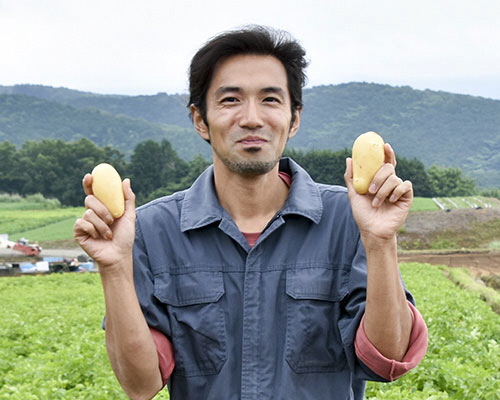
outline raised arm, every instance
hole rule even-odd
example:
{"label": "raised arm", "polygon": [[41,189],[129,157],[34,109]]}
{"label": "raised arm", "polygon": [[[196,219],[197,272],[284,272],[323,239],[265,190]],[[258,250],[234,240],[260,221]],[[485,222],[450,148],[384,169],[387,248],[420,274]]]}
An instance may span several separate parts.
{"label": "raised arm", "polygon": [[125,198],[125,212],[123,216],[115,220],[106,208],[92,193],[92,176],[88,173],[83,180],[83,185],[86,195],[85,202],[86,210],[82,217],[74,224],[74,236],[77,242],[98,265],[104,292],[106,319],[106,347],[112,367],[123,389],[131,399],[151,399],[163,387],[156,348],[149,328],[142,313],[135,290],[133,275],[132,249],[135,236],[135,196],[127,179],[122,182]]}
{"label": "raised arm", "polygon": [[381,354],[390,359],[399,361],[403,359],[408,347],[412,326],[412,315],[407,302],[404,289],[400,278],[397,255],[397,232],[404,222],[409,212],[413,199],[413,191],[411,182],[403,181],[395,175],[396,158],[393,150],[390,145],[385,144],[385,163],[379,170],[373,179],[368,194],[360,195],[354,190],[352,182],[352,159],[346,159],[346,167],[345,178],[354,217],[359,227],[362,241],[365,248],[367,259],[367,297],[364,322],[364,329],[368,338]]}

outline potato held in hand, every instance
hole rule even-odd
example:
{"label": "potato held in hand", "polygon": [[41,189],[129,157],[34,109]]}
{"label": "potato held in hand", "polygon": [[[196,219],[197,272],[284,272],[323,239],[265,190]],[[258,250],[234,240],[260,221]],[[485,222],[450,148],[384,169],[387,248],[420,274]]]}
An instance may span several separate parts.
{"label": "potato held in hand", "polygon": [[371,182],[376,173],[382,165],[385,159],[384,144],[382,137],[375,132],[367,132],[360,135],[354,142],[352,151],[353,173],[353,184],[357,193],[362,194],[367,194]]}
{"label": "potato held in hand", "polygon": [[122,181],[120,176],[114,167],[106,163],[101,163],[94,168],[92,172],[92,189],[94,194],[108,209],[114,218],[118,218],[122,216],[124,212],[124,195],[122,185]]}

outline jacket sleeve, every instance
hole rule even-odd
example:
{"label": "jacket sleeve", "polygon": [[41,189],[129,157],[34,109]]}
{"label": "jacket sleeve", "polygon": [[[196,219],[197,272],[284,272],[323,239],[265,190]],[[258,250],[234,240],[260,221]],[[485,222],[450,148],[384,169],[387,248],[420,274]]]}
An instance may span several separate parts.
{"label": "jacket sleeve", "polygon": [[165,335],[159,331],[155,329],[150,327],[151,334],[156,347],[157,352],[159,361],[159,368],[162,376],[163,386],[165,386],[175,366],[175,362],[173,348],[171,343]]}
{"label": "jacket sleeve", "polygon": [[423,358],[427,350],[428,338],[428,331],[424,319],[412,303],[407,301],[413,315],[413,323],[409,346],[407,351],[402,361],[391,360],[383,356],[369,340],[364,330],[364,316],[356,333],[355,344],[356,354],[362,362],[374,372],[380,376],[391,381],[395,380],[417,366]]}

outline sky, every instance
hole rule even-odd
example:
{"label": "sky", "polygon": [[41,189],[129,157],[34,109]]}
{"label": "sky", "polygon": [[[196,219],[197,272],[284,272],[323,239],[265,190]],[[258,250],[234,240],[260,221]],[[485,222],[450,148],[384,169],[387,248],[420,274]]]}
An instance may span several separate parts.
{"label": "sky", "polygon": [[39,84],[105,94],[146,95],[162,92],[171,93],[187,93],[187,72],[191,56],[211,37],[221,32],[250,24],[261,24],[285,30],[292,34],[306,49],[309,62],[307,87],[354,82],[369,82],[441,91],[500,99],[500,0],[494,0],[232,0],[0,0],[0,85]]}

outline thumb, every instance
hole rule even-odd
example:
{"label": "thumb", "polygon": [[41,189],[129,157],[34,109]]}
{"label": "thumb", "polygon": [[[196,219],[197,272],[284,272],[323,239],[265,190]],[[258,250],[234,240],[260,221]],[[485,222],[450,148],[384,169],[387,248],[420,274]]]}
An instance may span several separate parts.
{"label": "thumb", "polygon": [[131,182],[129,178],[125,178],[122,184],[122,185],[125,201],[125,212],[127,212],[135,210],[135,198],[136,200],[135,194],[132,189],[131,186]]}
{"label": "thumb", "polygon": [[352,158],[348,157],[346,159],[346,167],[344,175],[344,180],[349,192],[351,192],[353,188],[353,181],[352,162]]}

